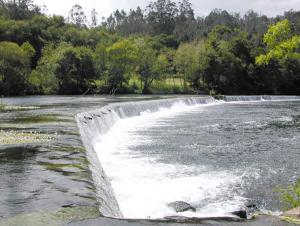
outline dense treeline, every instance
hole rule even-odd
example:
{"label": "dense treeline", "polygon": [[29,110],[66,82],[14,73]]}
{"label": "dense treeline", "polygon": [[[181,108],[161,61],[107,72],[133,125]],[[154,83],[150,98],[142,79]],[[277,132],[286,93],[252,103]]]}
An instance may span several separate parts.
{"label": "dense treeline", "polygon": [[145,9],[138,8],[128,12],[117,10],[99,24],[97,20],[97,12],[93,9],[89,23],[81,6],[75,5],[66,19],[60,16],[44,16],[42,9],[30,0],[0,0],[0,95],[49,94],[86,94],[97,93],[101,94],[130,93],[204,93],[239,94],[287,94],[300,95],[300,12],[288,11],[282,16],[270,18],[251,11],[244,15],[232,14],[222,10],[215,10],[205,17],[196,17],[191,4],[186,0],[176,3],[170,0],[158,0],[153,2]]}

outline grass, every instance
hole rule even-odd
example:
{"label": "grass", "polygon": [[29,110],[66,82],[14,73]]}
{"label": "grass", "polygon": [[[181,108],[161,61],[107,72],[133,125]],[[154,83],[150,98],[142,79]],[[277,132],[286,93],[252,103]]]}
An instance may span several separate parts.
{"label": "grass", "polygon": [[274,190],[279,194],[279,196],[281,201],[285,206],[287,210],[295,208],[300,207],[300,179],[299,179],[292,185],[291,185],[284,187],[279,187]]}

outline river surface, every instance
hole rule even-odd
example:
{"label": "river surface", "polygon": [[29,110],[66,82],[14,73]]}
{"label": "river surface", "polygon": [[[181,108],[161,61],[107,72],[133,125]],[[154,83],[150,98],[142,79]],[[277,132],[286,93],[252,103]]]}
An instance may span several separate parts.
{"label": "river surface", "polygon": [[[95,145],[96,151],[105,171],[111,182],[122,212],[125,218],[159,218],[167,216],[179,215],[196,217],[225,216],[232,211],[238,210],[249,204],[256,204],[260,210],[277,212],[282,207],[278,200],[278,196],[274,189],[279,185],[285,185],[293,183],[300,175],[300,101],[251,101],[249,102],[218,102],[206,105],[187,106],[179,102],[170,109],[161,109],[155,113],[143,112],[140,116],[121,119],[105,134],[99,138]],[[167,204],[175,201],[185,201],[197,208],[196,213],[190,212],[177,214]]]}
{"label": "river surface", "polygon": [[[161,108],[157,113],[143,112],[140,116],[118,119],[113,127],[106,133],[102,134],[94,145],[99,161],[102,165],[111,183],[118,203],[125,218],[159,218],[177,214],[166,205],[174,201],[187,201],[198,209],[196,213],[187,212],[181,215],[190,216],[222,216],[233,210],[237,210],[248,202],[255,203],[262,210],[278,211],[281,207],[277,195],[273,190],[279,184],[285,185],[293,183],[299,177],[300,143],[300,101],[231,102],[233,103],[216,102],[209,105],[188,106],[179,101],[171,108]],[[101,190],[93,176],[91,162],[87,157],[87,152],[83,145],[75,118],[78,113],[99,109],[111,103],[131,102],[132,106],[137,106],[139,101],[170,98],[162,96],[126,96],[118,97],[96,96],[82,97],[66,96],[23,97],[19,98],[2,98],[0,102],[7,105],[8,109],[0,111],[0,140],[5,142],[0,144],[0,225],[46,225],[60,225],[70,223],[81,225],[165,225],[165,223],[118,220],[103,218],[103,210],[107,204],[97,190]],[[89,127],[95,122],[87,118],[89,124],[83,124]],[[206,225],[219,225],[215,222]],[[88,219],[97,219],[89,221],[83,222]]]}
{"label": "river surface", "polygon": [[60,222],[71,221],[75,222],[82,219],[101,216],[95,190],[96,190],[89,166],[89,162],[86,157],[86,152],[82,144],[75,118],[76,114],[90,110],[100,108],[110,103],[129,101],[137,101],[145,99],[158,99],[162,97],[122,96],[117,97],[105,96],[32,96],[34,97],[0,98],[0,103],[7,105],[7,109],[0,110],[0,225],[44,225],[44,221],[52,225],[56,225]]}

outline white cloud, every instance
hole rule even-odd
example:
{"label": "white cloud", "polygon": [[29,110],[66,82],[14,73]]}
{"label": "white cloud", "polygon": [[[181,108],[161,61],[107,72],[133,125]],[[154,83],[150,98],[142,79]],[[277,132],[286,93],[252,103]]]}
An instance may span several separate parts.
{"label": "white cloud", "polygon": [[[283,12],[291,9],[296,10],[300,10],[300,0],[232,0],[191,0],[194,9],[197,15],[203,16],[208,14],[212,10],[216,8],[228,10],[230,12],[237,12],[244,13],[251,9],[255,10],[256,12],[270,16],[274,16],[278,14],[282,14]],[[93,8],[97,10],[100,18],[102,17],[106,17],[112,12],[117,9],[123,9],[128,10],[131,8],[135,8],[140,5],[143,8],[150,3],[151,0],[49,0],[33,0],[39,5],[46,5],[49,11],[47,12],[50,14],[57,14],[67,16],[69,11],[73,5],[77,4],[81,5],[84,9],[88,17]]]}

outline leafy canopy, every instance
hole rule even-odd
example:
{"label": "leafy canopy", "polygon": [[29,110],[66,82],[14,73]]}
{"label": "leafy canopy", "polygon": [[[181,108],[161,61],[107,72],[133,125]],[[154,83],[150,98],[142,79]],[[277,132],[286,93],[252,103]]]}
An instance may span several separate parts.
{"label": "leafy canopy", "polygon": [[290,24],[288,20],[283,20],[269,27],[268,32],[264,36],[263,41],[267,47],[267,53],[260,55],[256,58],[256,64],[261,65],[268,64],[271,60],[276,59],[278,60],[290,58],[300,59],[300,54],[296,52],[297,48],[299,47],[300,41],[300,36],[296,35],[292,36],[291,28]]}

